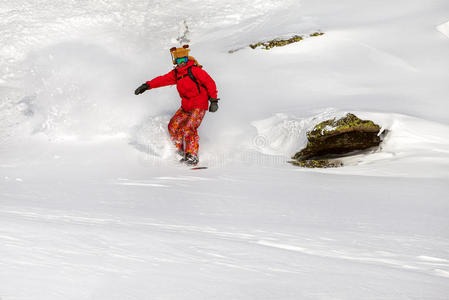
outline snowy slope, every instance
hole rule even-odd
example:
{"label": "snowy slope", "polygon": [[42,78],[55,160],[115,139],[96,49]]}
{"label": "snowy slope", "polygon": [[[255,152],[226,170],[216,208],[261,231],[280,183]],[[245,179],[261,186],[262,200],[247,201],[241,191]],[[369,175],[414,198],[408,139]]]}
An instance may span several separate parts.
{"label": "snowy slope", "polygon": [[[448,2],[444,0],[418,1],[373,1],[369,0],[317,1],[208,1],[37,1],[18,0],[0,2],[0,242],[0,299],[437,299],[448,299],[449,291],[449,186],[449,75]],[[179,105],[176,89],[170,87],[149,91],[136,98],[132,91],[143,82],[171,70],[168,49],[182,41],[190,44],[193,54],[217,82],[221,99],[219,112],[207,115],[200,129],[202,164],[211,168],[195,172],[178,166],[167,137],[166,124]],[[285,164],[290,156],[306,144],[305,132],[326,118],[343,115],[347,110],[374,121],[391,131],[380,151],[345,159],[346,168],[307,171]],[[320,30],[326,34],[271,51],[249,49],[248,44],[272,38],[311,33]]]}

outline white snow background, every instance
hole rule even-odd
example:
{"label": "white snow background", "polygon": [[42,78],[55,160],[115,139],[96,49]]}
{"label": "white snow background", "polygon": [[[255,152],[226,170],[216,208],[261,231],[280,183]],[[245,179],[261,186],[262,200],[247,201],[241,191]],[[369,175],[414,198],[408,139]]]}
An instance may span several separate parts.
{"label": "white snow background", "polygon": [[[449,299],[449,0],[340,0],[159,1],[155,0],[99,1],[14,0],[0,3],[0,300],[109,299]],[[166,125],[180,103],[176,88],[164,87],[136,96],[132,93],[138,85],[172,69],[168,48],[180,45],[180,41],[191,45],[192,53],[216,81],[221,98],[219,112],[207,114],[200,128],[200,160],[207,170],[191,170],[178,165],[168,140]],[[306,143],[306,131],[322,120],[343,115],[348,111],[375,121],[390,132],[379,151],[346,159],[344,168],[315,170],[297,168],[285,162]],[[248,48],[249,43],[318,31],[326,34],[269,51]]]}

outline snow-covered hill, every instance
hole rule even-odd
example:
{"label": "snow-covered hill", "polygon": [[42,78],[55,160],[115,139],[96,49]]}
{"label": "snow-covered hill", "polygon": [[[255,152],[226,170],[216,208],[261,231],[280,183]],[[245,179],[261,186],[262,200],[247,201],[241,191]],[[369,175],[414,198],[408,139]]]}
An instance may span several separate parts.
{"label": "snow-covered hill", "polygon": [[[446,0],[417,1],[328,0],[216,1],[89,1],[20,0],[0,2],[0,234],[0,299],[448,299],[449,290],[449,204],[447,200],[449,173],[449,39],[447,35],[449,4]],[[211,167],[207,170],[189,171],[176,164],[167,136],[166,124],[180,103],[175,87],[151,90],[138,97],[132,91],[143,82],[172,69],[168,48],[189,42],[192,53],[217,82],[221,102],[218,113],[208,113],[201,127],[200,163]],[[379,152],[347,158],[345,168],[321,170],[299,169],[285,162],[306,143],[305,132],[324,119],[341,115],[348,111],[374,121],[391,131]],[[250,43],[298,34],[307,35],[318,30],[326,34],[270,51],[247,48]]]}

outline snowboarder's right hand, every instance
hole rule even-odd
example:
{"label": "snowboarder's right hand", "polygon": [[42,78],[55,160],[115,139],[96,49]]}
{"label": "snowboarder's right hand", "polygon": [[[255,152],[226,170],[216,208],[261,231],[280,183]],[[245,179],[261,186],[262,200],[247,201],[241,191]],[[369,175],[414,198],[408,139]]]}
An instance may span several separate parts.
{"label": "snowboarder's right hand", "polygon": [[150,88],[148,84],[146,83],[144,83],[135,90],[135,95],[137,95],[141,94]]}

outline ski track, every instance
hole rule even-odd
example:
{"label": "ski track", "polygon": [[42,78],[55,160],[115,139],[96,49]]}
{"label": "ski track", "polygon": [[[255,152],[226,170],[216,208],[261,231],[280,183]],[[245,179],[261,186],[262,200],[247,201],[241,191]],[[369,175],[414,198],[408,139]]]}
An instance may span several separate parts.
{"label": "ski track", "polygon": [[[67,263],[78,259],[93,260],[99,255],[106,255],[117,261],[126,261],[133,263],[155,264],[160,263],[211,263],[226,267],[267,274],[274,272],[284,272],[293,273],[298,272],[295,267],[284,265],[279,269],[279,262],[274,258],[265,266],[248,264],[231,250],[235,244],[239,244],[239,250],[264,256],[263,250],[253,248],[266,247],[295,253],[300,256],[312,256],[325,259],[350,261],[412,271],[440,277],[449,277],[449,260],[424,254],[416,255],[407,254],[407,250],[382,248],[382,239],[374,240],[377,245],[356,245],[359,247],[349,247],[335,238],[319,237],[302,232],[302,235],[272,232],[249,231],[245,232],[227,231],[216,228],[190,225],[158,223],[145,220],[135,221],[127,219],[117,219],[112,216],[106,217],[98,217],[78,215],[66,215],[62,212],[56,211],[52,214],[41,211],[32,212],[26,211],[2,210],[0,214],[2,220],[12,219],[21,224],[30,224],[37,227],[54,225],[71,228],[70,232],[81,232],[77,234],[70,234],[69,240],[63,236],[65,230],[53,238],[58,240],[58,247],[54,247],[53,240],[45,241],[44,237],[24,235],[18,232],[9,233],[3,229],[0,235],[0,240],[3,247],[0,264],[9,265],[43,267],[53,267],[57,265],[66,268],[81,268],[96,272],[128,273],[132,271],[127,270],[108,268],[95,263]],[[156,251],[159,255],[144,254],[137,250],[139,245],[129,241],[109,240],[109,230],[136,232],[151,240],[153,236],[158,236],[158,243],[170,237],[196,241],[186,249],[178,249],[173,252]],[[104,231],[103,239],[95,239],[74,247],[84,228],[93,228],[97,231]],[[413,249],[415,245],[427,244],[429,242],[419,238],[410,240],[402,240],[401,243],[410,243],[409,249]],[[445,246],[433,244],[433,247],[441,249]]]}

